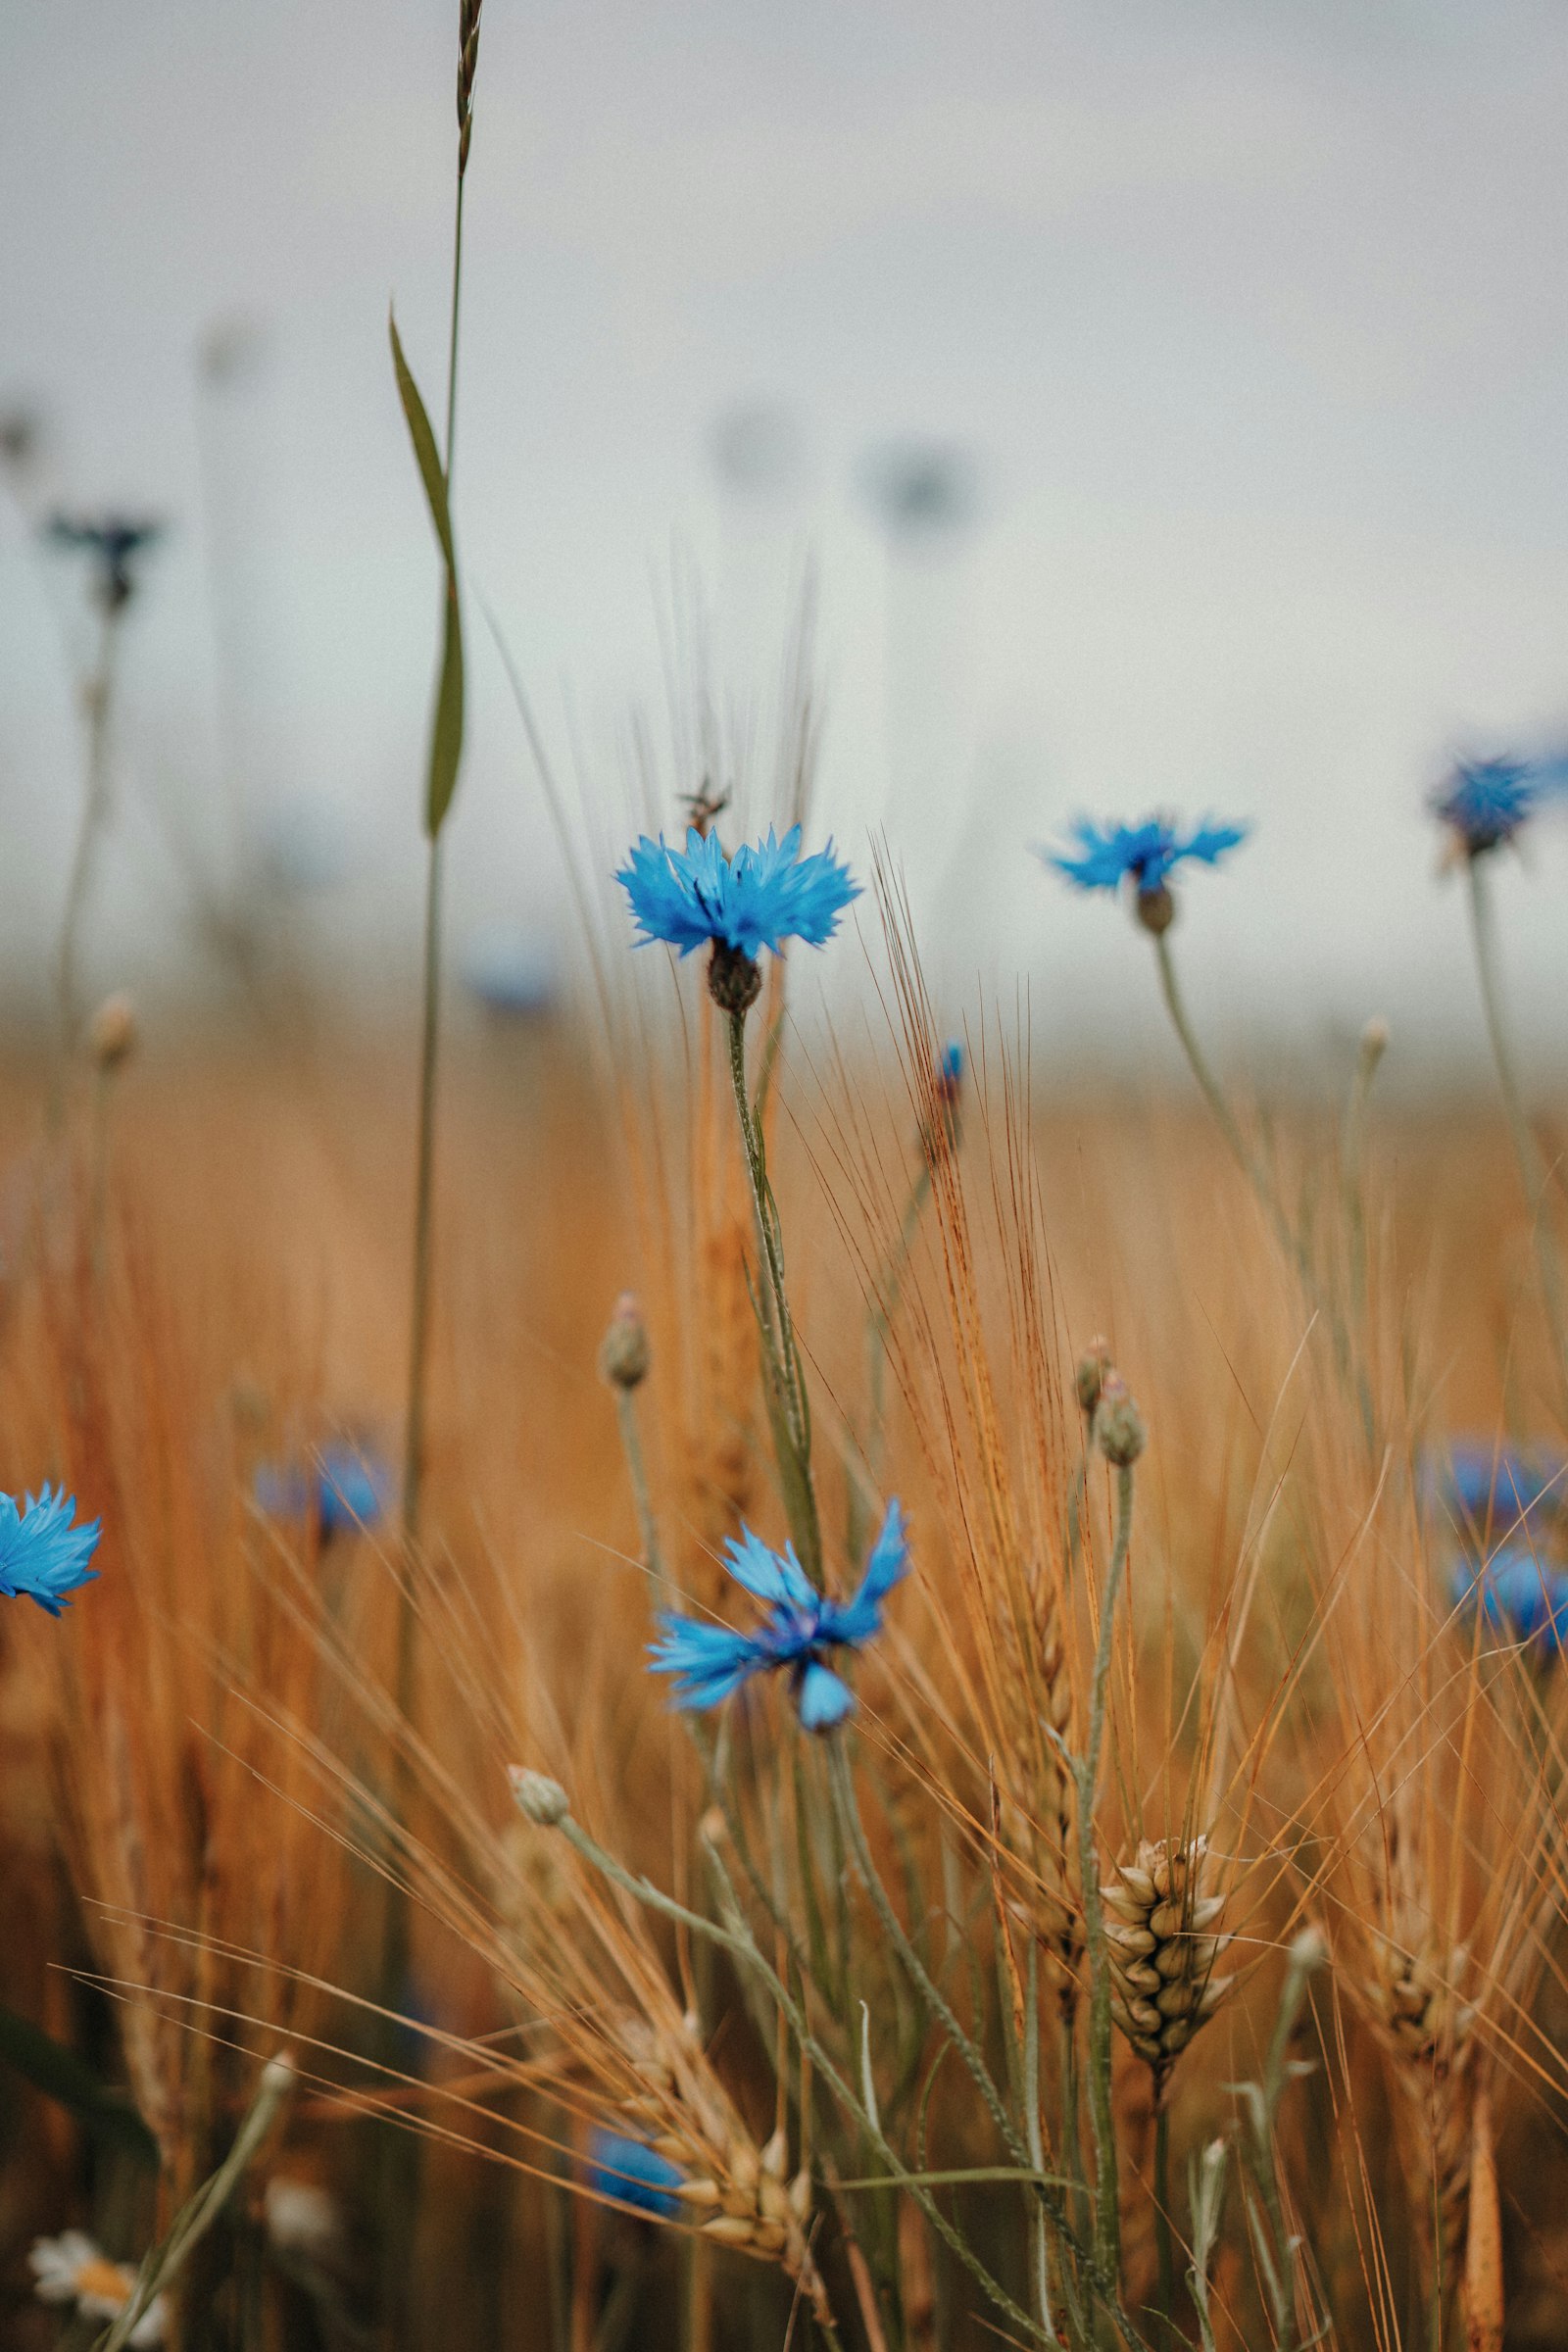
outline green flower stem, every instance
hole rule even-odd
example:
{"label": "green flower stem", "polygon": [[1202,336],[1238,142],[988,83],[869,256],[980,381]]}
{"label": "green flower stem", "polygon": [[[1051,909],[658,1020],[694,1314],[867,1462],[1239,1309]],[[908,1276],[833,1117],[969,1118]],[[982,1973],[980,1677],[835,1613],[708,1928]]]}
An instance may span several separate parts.
{"label": "green flower stem", "polygon": [[746,1014],[732,1011],[729,1016],[729,1062],[760,1250],[760,1321],[767,1362],[770,1412],[787,1513],[803,1567],[813,1585],[821,1589],[823,1576],[821,1537],[810,1465],[811,1434],[809,1403],[787,1298],[782,1231],[768,1172],[760,1108],[749,1097],[746,1064]]}
{"label": "green flower stem", "polygon": [[1568,1309],[1565,1305],[1563,1273],[1549,1220],[1548,1175],[1524,1109],[1501,1002],[1492,906],[1482,858],[1471,856],[1466,864],[1474,951],[1486,1023],[1506,1116],[1529,1205],[1543,1297],[1556,1353],[1559,1377],[1568,1390]]}
{"label": "green flower stem", "polygon": [[[995,2278],[944,2214],[920,2177],[908,2172],[813,2032],[804,2011],[760,1950],[739,1914],[723,1925],[705,1918],[670,1898],[647,1880],[631,1873],[588,1835],[568,1813],[558,1825],[575,1851],[604,1877],[642,1904],[720,1945],[761,1977],[815,2072],[859,2130],[898,2184],[913,2197],[951,2252],[968,2270],[994,2306],[1033,2341],[1054,2345],[1054,2341]],[[1136,2347],[1139,2339],[1119,2314],[1115,2315],[1127,2345]]]}
{"label": "green flower stem", "polygon": [[[1175,969],[1167,932],[1153,937],[1163,999],[1190,1068],[1226,1144],[1268,1219],[1282,1252],[1295,1269],[1311,1303],[1328,1328],[1342,1377],[1351,1378],[1352,1358],[1348,1335],[1342,1316],[1317,1284],[1306,1246],[1291,1224],[1265,1164],[1250,1148],[1192,1026]],[[1374,1430],[1370,1395],[1363,1375],[1358,1384],[1361,1414],[1369,1441]]]}
{"label": "green flower stem", "polygon": [[1095,1805],[1104,1735],[1115,1614],[1128,1560],[1134,1498],[1134,1475],[1130,1464],[1117,1471],[1117,1517],[1112,1555],[1102,1594],[1099,1637],[1091,1690],[1087,1753],[1075,1766],[1078,1792],[1080,1876],[1090,1975],[1090,2008],[1088,2088],[1096,2158],[1095,2249],[1099,2269],[1112,2281],[1118,2278],[1120,2257],[1117,2156],[1112,2106],[1110,1980],[1095,1831]]}
{"label": "green flower stem", "polygon": [[678,1596],[663,1564],[637,1414],[635,1389],[618,1382],[613,1384],[618,1430],[637,1514],[644,1564],[653,1583],[655,1594],[660,1605],[671,1605]]}
{"label": "green flower stem", "polygon": [[125,2308],[94,2343],[93,2352],[121,2352],[151,2307],[158,2293],[171,2283],[192,2250],[220,2216],[268,2135],[295,2082],[294,2069],[285,2058],[277,2057],[264,2067],[259,2086],[225,2160],[179,2212],[161,2245],[146,2258]]}

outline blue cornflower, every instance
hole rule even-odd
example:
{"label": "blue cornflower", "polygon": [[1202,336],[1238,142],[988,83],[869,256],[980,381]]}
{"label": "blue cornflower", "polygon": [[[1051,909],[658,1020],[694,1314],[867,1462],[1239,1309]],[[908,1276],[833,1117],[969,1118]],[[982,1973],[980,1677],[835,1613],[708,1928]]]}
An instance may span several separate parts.
{"label": "blue cornflower", "polygon": [[678,2168],[643,2140],[597,2129],[591,2135],[588,2148],[587,2187],[601,2196],[612,2198],[662,2221],[674,2220],[682,2209],[678,2192],[686,2178]]}
{"label": "blue cornflower", "polygon": [[1560,755],[1534,760],[1504,757],[1457,763],[1448,778],[1428,797],[1432,813],[1448,828],[1456,857],[1473,858],[1510,843],[1545,801],[1568,793],[1568,756]]}
{"label": "blue cornflower", "polygon": [[1455,1565],[1450,1588],[1454,1606],[1467,1614],[1478,1608],[1486,1627],[1546,1658],[1568,1646],[1568,1573],[1544,1563],[1524,1547],[1505,1547],[1479,1569],[1467,1559]]}
{"label": "blue cornflower", "polygon": [[328,1536],[374,1526],[386,1511],[393,1484],[390,1467],[381,1457],[346,1444],[326,1446],[309,1469],[267,1467],[258,1471],[254,1484],[255,1498],[260,1508],[270,1516],[284,1518],[318,1517],[321,1535]]}
{"label": "blue cornflower", "polygon": [[961,1092],[964,1064],[964,1049],[957,1041],[950,1041],[944,1048],[939,1061],[936,1081],[938,1094],[945,1102],[956,1103]]}
{"label": "blue cornflower", "polygon": [[1184,836],[1162,818],[1151,818],[1136,826],[1102,825],[1081,816],[1069,827],[1077,849],[1040,852],[1046,861],[1082,889],[1117,891],[1124,882],[1130,884],[1139,919],[1156,933],[1166,929],[1175,912],[1168,885],[1176,867],[1188,859],[1212,865],[1247,838],[1249,826],[1201,823]]}
{"label": "blue cornflower", "polygon": [[29,1493],[22,1509],[11,1495],[0,1492],[0,1592],[9,1597],[26,1595],[54,1617],[59,1617],[71,1594],[98,1576],[88,1565],[100,1538],[101,1520],[74,1526],[75,1499],[45,1483],[36,1499]]}
{"label": "blue cornflower", "polygon": [[1455,1440],[1442,1454],[1423,1463],[1420,1483],[1430,1502],[1455,1520],[1460,1536],[1474,1547],[1490,1545],[1516,1528],[1535,1529],[1549,1513],[1568,1512],[1568,1459],[1552,1453],[1504,1447],[1484,1440]]}
{"label": "blue cornflower", "polygon": [[892,1500],[858,1589],[847,1603],[834,1600],[813,1589],[789,1544],[782,1554],[771,1551],[748,1529],[726,1544],[728,1573],[769,1610],[761,1626],[751,1634],[666,1610],[658,1617],[661,1639],[650,1650],[653,1671],[675,1676],[673,1701],[679,1709],[701,1711],[718,1705],[756,1674],[787,1668],[801,1724],[808,1731],[826,1732],[845,1720],[856,1703],[848,1685],[824,1661],[824,1651],[862,1647],[882,1630],[881,1602],[908,1569],[907,1547],[901,1504]]}
{"label": "blue cornflower", "polygon": [[716,835],[689,828],[684,852],[642,836],[615,877],[626,891],[644,945],[662,940],[685,956],[705,945],[713,949],[709,987],[725,1009],[743,1013],[761,987],[755,960],[764,947],[776,954],[790,937],[820,947],[834,934],[840,913],[860,892],[829,843],[825,850],[803,859],[799,824],[778,841],[772,828],[761,844],[744,846],[728,858]]}
{"label": "blue cornflower", "polygon": [[162,535],[163,524],[150,518],[131,518],[116,514],[85,517],[55,514],[46,525],[47,536],[60,547],[86,551],[95,564],[95,592],[107,612],[117,612],[129,601],[135,586],[134,564],[139,556]]}

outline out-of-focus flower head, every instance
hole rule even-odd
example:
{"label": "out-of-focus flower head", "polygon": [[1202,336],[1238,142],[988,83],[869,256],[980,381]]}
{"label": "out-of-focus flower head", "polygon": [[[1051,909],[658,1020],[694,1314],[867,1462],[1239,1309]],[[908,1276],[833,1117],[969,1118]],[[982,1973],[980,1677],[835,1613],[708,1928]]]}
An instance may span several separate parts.
{"label": "out-of-focus flower head", "polygon": [[[36,2239],[27,2257],[34,2276],[34,2292],[40,2300],[55,2304],[73,2304],[84,2319],[112,2322],[121,2317],[135,2290],[135,2274],[126,2266],[108,2258],[87,2234],[78,2230],[68,2230],[57,2237]],[[163,2296],[156,2297],[130,2333],[128,2343],[139,2348],[163,2342],[169,2314]]]}
{"label": "out-of-focus flower head", "polygon": [[1470,1549],[1488,1549],[1518,1528],[1534,1534],[1554,1514],[1568,1514],[1568,1458],[1544,1449],[1520,1449],[1478,1439],[1457,1439],[1423,1462],[1419,1481],[1424,1500],[1435,1513],[1446,1518]]}
{"label": "out-of-focus flower head", "polygon": [[1450,1591],[1455,1608],[1467,1617],[1478,1610],[1486,1627],[1542,1658],[1550,1658],[1568,1645],[1568,1573],[1545,1563],[1523,1545],[1503,1547],[1482,1566],[1463,1558],[1453,1569]]}
{"label": "out-of-focus flower head", "polygon": [[762,1624],[752,1634],[665,1610],[658,1619],[661,1638],[649,1650],[653,1671],[674,1677],[673,1703],[682,1710],[701,1711],[718,1705],[755,1675],[785,1668],[803,1728],[825,1733],[846,1719],[857,1703],[849,1687],[825,1661],[827,1652],[863,1647],[882,1630],[882,1601],[908,1570],[907,1543],[902,1506],[892,1499],[859,1586],[848,1602],[835,1601],[812,1588],[790,1545],[780,1554],[769,1549],[748,1529],[725,1545],[727,1572],[768,1609]]}
{"label": "out-of-focus flower head", "polygon": [[102,609],[109,613],[118,612],[128,603],[136,587],[136,561],[163,535],[164,525],[152,517],[131,517],[112,513],[90,516],[55,513],[45,527],[47,537],[59,547],[87,553],[93,562],[94,593]]}
{"label": "out-of-focus flower head", "polygon": [[1452,856],[1462,862],[1510,844],[1545,801],[1568,791],[1568,759],[1533,760],[1507,757],[1458,761],[1446,779],[1429,797],[1430,812],[1447,829]]}
{"label": "out-of-focus flower head", "polygon": [[724,1009],[743,1013],[760,989],[756,960],[764,947],[776,954],[790,938],[819,947],[834,935],[840,913],[860,892],[829,842],[822,852],[801,857],[802,828],[796,824],[779,840],[771,827],[765,840],[727,856],[716,834],[689,827],[684,851],[642,835],[616,878],[626,892],[644,945],[658,941],[675,947],[683,956],[706,945],[713,950],[709,986]]}
{"label": "out-of-focus flower head", "polygon": [[643,2140],[598,2129],[590,2135],[586,2183],[590,2190],[662,2221],[674,2220],[682,2210],[678,2190],[686,2179],[679,2169]]}
{"label": "out-of-focus flower head", "polygon": [[1135,826],[1101,824],[1082,816],[1071,824],[1072,847],[1040,852],[1046,861],[1081,889],[1115,892],[1127,884],[1140,921],[1156,934],[1167,928],[1176,911],[1169,886],[1174,871],[1186,861],[1212,865],[1247,839],[1249,826],[1204,821],[1184,834],[1164,818],[1150,818]]}
{"label": "out-of-focus flower head", "polygon": [[8,1597],[26,1596],[57,1618],[68,1604],[71,1594],[98,1577],[88,1565],[102,1533],[100,1520],[74,1526],[75,1500],[46,1482],[36,1498],[29,1494],[21,1509],[11,1494],[0,1493],[0,1592]]}
{"label": "out-of-focus flower head", "polygon": [[940,1056],[936,1073],[935,1090],[940,1101],[951,1109],[956,1107],[961,1096],[964,1067],[964,1049],[957,1041],[950,1041],[945,1046]]}
{"label": "out-of-focus flower head", "polygon": [[257,1472],[253,1489],[257,1505],[270,1516],[279,1518],[317,1517],[323,1537],[374,1527],[387,1511],[394,1484],[391,1467],[383,1457],[368,1448],[337,1443],[322,1448],[310,1466],[265,1466]]}

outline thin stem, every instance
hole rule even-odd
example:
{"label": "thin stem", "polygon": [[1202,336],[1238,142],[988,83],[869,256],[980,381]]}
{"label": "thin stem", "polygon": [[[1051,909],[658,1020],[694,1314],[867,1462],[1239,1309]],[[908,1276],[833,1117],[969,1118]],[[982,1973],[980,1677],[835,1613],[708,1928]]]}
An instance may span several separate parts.
{"label": "thin stem", "polygon": [[104,603],[96,661],[80,686],[86,722],[86,751],[83,807],[63,908],[56,959],[56,990],[61,1072],[50,1108],[56,1124],[64,1108],[64,1072],[77,1045],[82,1016],[78,970],[79,941],[97,845],[110,808],[108,759],[113,681],[120,608]]}
{"label": "thin stem", "polygon": [[[867,1430],[864,1455],[870,1487],[874,1489],[880,1477],[884,1447],[887,1340],[896,1314],[921,1215],[932,1189],[930,1159],[923,1156],[908,1193],[898,1237],[882,1271],[877,1293],[867,1315],[865,1342],[868,1398]],[[852,1567],[860,1564],[869,1535],[866,1488],[853,1478],[849,1482],[849,1519],[847,1548]]]}
{"label": "thin stem", "polygon": [[1169,2159],[1169,2110],[1162,2083],[1156,2090],[1153,2191],[1157,2264],[1159,2316],[1163,2324],[1167,2343],[1174,2339],[1175,2262],[1170,2201]]}
{"label": "thin stem", "polygon": [[643,1560],[661,1605],[668,1605],[677,1595],[664,1568],[638,1421],[634,1389],[619,1382],[613,1384],[618,1429],[637,1514]]}
{"label": "thin stem", "polygon": [[729,1013],[729,1065],[752,1197],[761,1261],[760,1318],[769,1377],[769,1403],[791,1529],[807,1575],[820,1589],[823,1579],[821,1538],[810,1465],[811,1430],[808,1397],[799,1357],[786,1288],[782,1231],[766,1163],[765,1141],[760,1113],[749,1097],[746,1066],[746,1015]]}
{"label": "thin stem", "polygon": [[1491,904],[1482,858],[1473,855],[1467,860],[1467,879],[1475,957],[1486,1022],[1506,1116],[1529,1205],[1544,1300],[1556,1352],[1560,1380],[1568,1390],[1568,1311],[1565,1307],[1563,1274],[1549,1221],[1547,1172],[1525,1113],[1502,1006]]}
{"label": "thin stem", "polygon": [[146,2258],[122,2312],[94,2343],[93,2352],[121,2352],[147,2314],[159,2292],[173,2278],[196,2244],[220,2218],[273,2125],[295,2080],[294,2069],[285,2058],[273,2058],[264,2067],[258,2090],[238,2129],[232,2147],[223,2162],[181,2209],[161,2245]]}
{"label": "thin stem", "polygon": [[1115,1610],[1128,1560],[1134,1497],[1134,1474],[1129,1464],[1117,1472],[1117,1518],[1112,1554],[1104,1586],[1091,1693],[1087,1752],[1077,1766],[1080,1872],[1090,1982],[1090,2011],[1088,2087],[1096,2157],[1095,2246],[1099,2267],[1112,2281],[1118,2277],[1120,2256],[1117,2161],[1112,2103],[1110,1976],[1100,1886],[1094,1814],[1105,1724]]}

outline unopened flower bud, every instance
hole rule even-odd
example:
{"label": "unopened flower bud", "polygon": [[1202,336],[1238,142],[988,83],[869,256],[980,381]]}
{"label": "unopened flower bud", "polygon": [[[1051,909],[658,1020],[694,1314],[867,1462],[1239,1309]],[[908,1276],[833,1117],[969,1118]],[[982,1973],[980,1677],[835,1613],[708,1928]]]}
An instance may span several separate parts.
{"label": "unopened flower bud", "polygon": [[741,949],[733,947],[721,939],[714,939],[710,961],[708,983],[710,996],[720,1008],[731,1014],[746,1014],[761,991],[761,975],[757,961]]}
{"label": "unopened flower bud", "polygon": [[1162,884],[1153,889],[1138,891],[1135,901],[1135,910],[1138,921],[1147,931],[1157,937],[1168,930],[1174,919],[1176,910],[1174,899],[1168,887]]}
{"label": "unopened flower bud", "polygon": [[650,1342],[637,1298],[628,1291],[618,1298],[601,1347],[599,1360],[602,1377],[612,1387],[628,1391],[637,1388],[647,1376],[650,1366]]}
{"label": "unopened flower bud", "polygon": [[566,1793],[559,1782],[533,1769],[509,1766],[509,1779],[514,1801],[525,1819],[536,1826],[550,1828],[558,1826],[568,1817],[570,1809]]}
{"label": "unopened flower bud", "polygon": [[1075,1389],[1080,1407],[1086,1418],[1092,1420],[1099,1406],[1104,1384],[1113,1369],[1107,1342],[1103,1337],[1096,1336],[1078,1362],[1075,1373]]}
{"label": "unopened flower bud", "polygon": [[1105,1459],[1118,1468],[1128,1468],[1139,1458],[1147,1443],[1147,1429],[1142,1415],[1125,1384],[1113,1369],[1103,1379],[1095,1423],[1095,1437]]}
{"label": "unopened flower bud", "polygon": [[134,1006],[128,995],[120,991],[103,1001],[91,1017],[87,1041],[92,1057],[99,1069],[108,1072],[117,1068],[134,1052],[138,1033]]}

